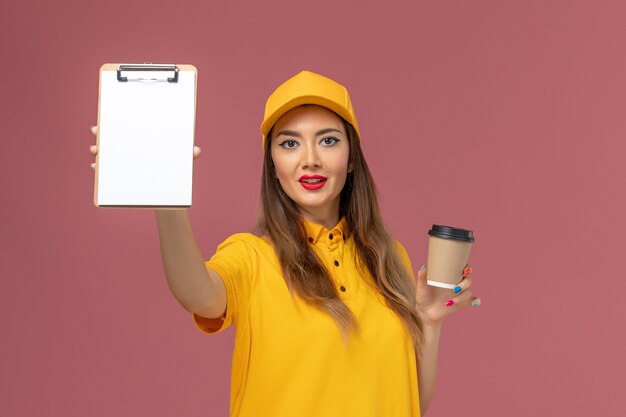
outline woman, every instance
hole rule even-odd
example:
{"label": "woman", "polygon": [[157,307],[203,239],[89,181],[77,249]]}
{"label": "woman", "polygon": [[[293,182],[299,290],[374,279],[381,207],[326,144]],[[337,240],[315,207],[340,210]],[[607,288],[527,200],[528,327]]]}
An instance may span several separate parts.
{"label": "woman", "polygon": [[408,255],[401,244],[391,238],[380,215],[373,180],[361,150],[358,125],[346,88],[327,78],[304,70],[278,87],[268,100],[262,125],[264,156],[259,234],[239,233],[225,239],[209,262],[203,262],[190,227],[186,211],[156,210],[165,270],[170,288],[182,306],[192,313],[198,328],[211,334],[236,324],[231,387],[231,416],[418,416],[424,414],[432,399],[435,382],[439,336],[444,317],[479,300],[470,291],[469,266],[460,285],[442,299],[440,289],[426,285],[426,267],[419,270],[416,284]]}

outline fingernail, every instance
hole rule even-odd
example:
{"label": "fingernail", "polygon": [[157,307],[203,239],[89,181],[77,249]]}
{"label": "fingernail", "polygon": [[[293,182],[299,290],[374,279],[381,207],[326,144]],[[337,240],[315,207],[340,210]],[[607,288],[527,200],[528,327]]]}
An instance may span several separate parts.
{"label": "fingernail", "polygon": [[477,300],[474,300],[471,305],[474,306],[479,306],[480,304],[481,303]]}
{"label": "fingernail", "polygon": [[459,293],[461,291],[461,287],[460,286],[456,286],[454,289],[454,293]]}
{"label": "fingernail", "polygon": [[198,151],[199,153],[203,151],[202,150],[199,146],[198,148]]}
{"label": "fingernail", "polygon": [[95,169],[95,163],[91,163],[90,167],[91,165],[91,168]]}
{"label": "fingernail", "polygon": [[425,269],[426,265],[425,264],[421,266],[420,271],[423,271]]}
{"label": "fingernail", "polygon": [[445,306],[450,306],[454,304],[454,301],[450,299],[451,300],[447,300],[445,303]]}
{"label": "fingernail", "polygon": [[90,145],[89,149],[92,150],[95,148],[95,145]]}
{"label": "fingernail", "polygon": [[463,275],[469,275],[471,273],[471,269],[468,267],[466,267],[463,272]]}

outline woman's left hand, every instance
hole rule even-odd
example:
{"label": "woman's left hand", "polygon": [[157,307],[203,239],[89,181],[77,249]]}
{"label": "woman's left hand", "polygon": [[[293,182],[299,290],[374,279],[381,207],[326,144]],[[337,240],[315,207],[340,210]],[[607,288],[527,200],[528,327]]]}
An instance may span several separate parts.
{"label": "woman's left hand", "polygon": [[481,302],[479,298],[473,295],[469,289],[472,283],[472,278],[469,277],[472,271],[471,265],[466,265],[463,274],[462,280],[455,289],[448,289],[431,286],[427,284],[427,267],[425,267],[418,272],[417,283],[417,306],[418,314],[421,318],[424,324],[431,325],[438,325],[442,323],[444,318],[453,313],[469,306],[478,306]]}

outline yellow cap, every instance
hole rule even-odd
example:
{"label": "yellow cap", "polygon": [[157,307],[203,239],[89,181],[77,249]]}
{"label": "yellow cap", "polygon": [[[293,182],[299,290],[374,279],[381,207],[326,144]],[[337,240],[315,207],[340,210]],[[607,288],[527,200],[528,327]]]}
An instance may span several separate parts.
{"label": "yellow cap", "polygon": [[323,106],[335,112],[353,126],[360,138],[357,121],[347,89],[342,85],[324,76],[308,71],[302,71],[279,86],[269,97],[266,104],[264,117],[261,127],[263,147],[265,145],[266,135],[278,119],[286,112],[300,105],[307,104],[315,104]]}

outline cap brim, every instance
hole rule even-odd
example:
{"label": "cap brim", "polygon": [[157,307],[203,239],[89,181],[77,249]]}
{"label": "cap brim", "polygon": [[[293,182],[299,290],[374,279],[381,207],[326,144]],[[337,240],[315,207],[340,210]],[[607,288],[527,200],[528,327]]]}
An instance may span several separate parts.
{"label": "cap brim", "polygon": [[270,130],[279,118],[290,110],[301,105],[308,104],[313,104],[325,107],[333,111],[349,123],[354,126],[354,123],[351,119],[351,115],[345,113],[345,108],[340,106],[335,102],[324,97],[313,95],[307,95],[295,98],[285,103],[275,110],[262,124],[261,129],[263,134],[262,141],[262,145],[265,146],[266,137]]}

